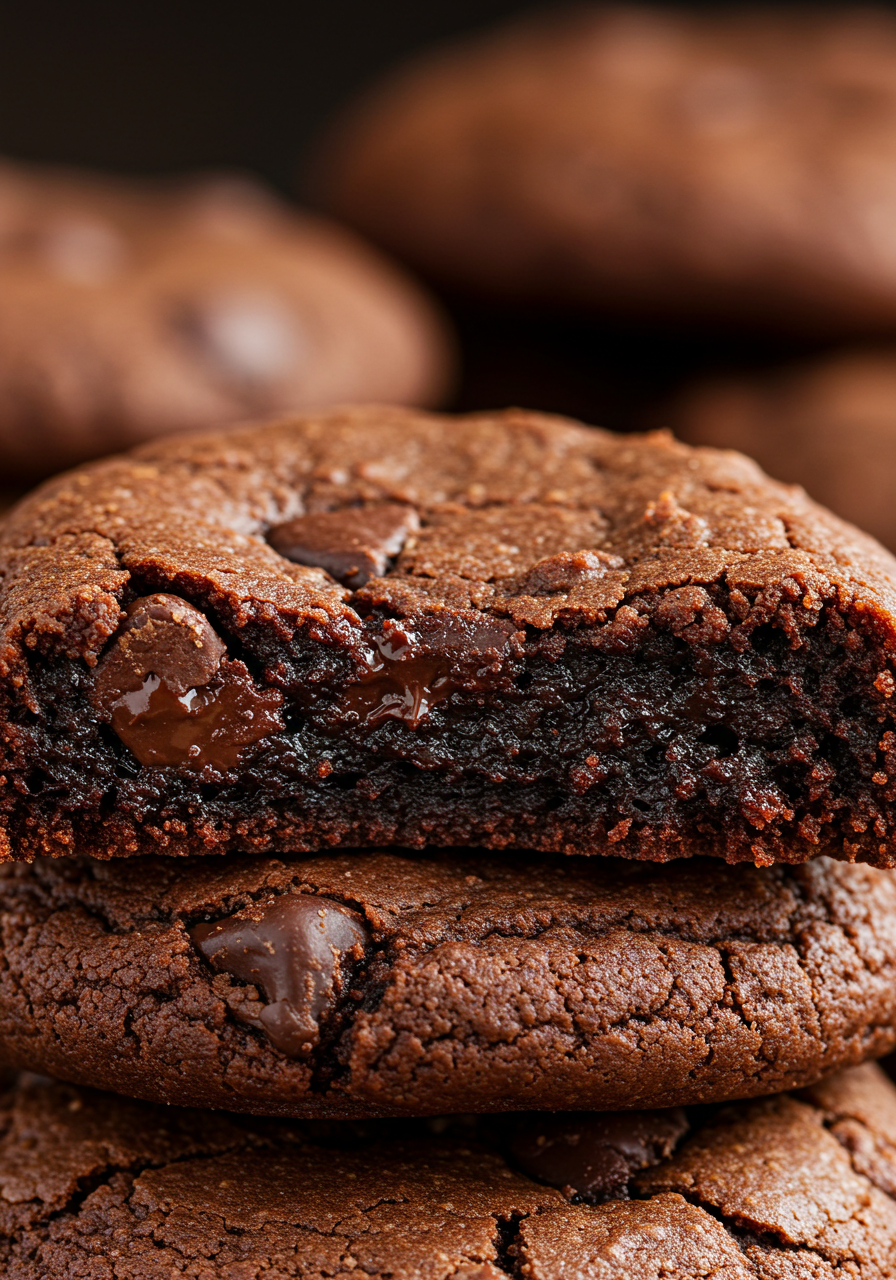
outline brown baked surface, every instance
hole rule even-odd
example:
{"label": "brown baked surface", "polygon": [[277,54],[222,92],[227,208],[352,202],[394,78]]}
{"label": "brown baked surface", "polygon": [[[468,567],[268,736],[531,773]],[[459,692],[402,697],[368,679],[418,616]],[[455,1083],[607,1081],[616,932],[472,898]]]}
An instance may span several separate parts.
{"label": "brown baked surface", "polygon": [[896,767],[892,709],[896,562],[877,544],[735,454],[688,448],[663,435],[628,438],[521,411],[453,418],[374,406],[307,416],[212,436],[169,439],[52,480],[13,509],[0,529],[0,849],[7,858],[76,851],[101,856],[143,852],[318,851],[327,846],[479,845],[667,859],[701,852],[736,860],[799,862],[818,853],[893,865]]}
{"label": "brown baked surface", "polygon": [[585,5],[536,16],[423,58],[397,73],[355,106],[321,145],[319,183],[331,208],[433,276],[495,298],[583,306],[597,311],[763,325],[812,332],[891,331],[896,317],[896,186],[891,166],[896,136],[896,18],[884,9],[781,6],[688,9]]}
{"label": "brown baked surface", "polygon": [[738,449],[747,453],[777,479],[803,484],[812,497],[845,518],[858,523],[892,549],[896,548],[896,511],[892,497],[896,491],[896,350],[886,347],[850,350],[760,375],[709,379],[688,388],[664,412],[662,422],[688,443]]}
{"label": "brown baked surface", "polygon": [[896,1046],[896,885],[888,872],[819,859],[798,867],[729,867],[717,860],[681,860],[661,866],[610,859],[491,859],[480,853],[402,856],[355,852],[303,860],[233,859],[44,860],[4,867],[0,876],[0,1063],[152,1100],[269,1114],[331,1117],[520,1109],[661,1107],[756,1096],[810,1083],[832,1069],[881,1055]]}
{"label": "brown baked surface", "polygon": [[896,1267],[896,1093],[877,1067],[867,1066],[834,1076],[812,1090],[690,1115],[668,1112],[547,1116],[491,1131],[458,1123],[315,1127],[257,1122],[129,1102],[104,1094],[26,1077],[0,1098],[0,1261],[9,1280],[171,1280],[172,1276],[211,1280],[311,1278],[357,1274],[388,1280],[495,1280],[517,1273],[535,1280],[585,1276],[602,1280],[777,1280],[785,1278],[884,1280]]}
{"label": "brown baked surface", "polygon": [[436,403],[445,391],[450,365],[449,343],[435,309],[409,279],[350,233],[322,219],[292,211],[264,189],[245,179],[210,178],[178,182],[132,182],[71,171],[19,166],[0,163],[0,476],[8,484],[14,475],[35,477],[164,434],[272,413],[356,400]]}

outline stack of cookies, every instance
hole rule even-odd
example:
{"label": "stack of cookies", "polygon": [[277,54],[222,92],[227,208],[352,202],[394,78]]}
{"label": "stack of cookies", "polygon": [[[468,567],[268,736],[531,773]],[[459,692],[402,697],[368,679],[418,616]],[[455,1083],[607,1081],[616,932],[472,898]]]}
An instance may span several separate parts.
{"label": "stack of cookies", "polygon": [[360,1274],[397,1280],[591,1277],[738,1280],[892,1276],[896,1271],[896,1092],[874,1063],[896,1038],[896,715],[896,562],[877,544],[738,455],[680,445],[664,434],[627,438],[521,410],[453,419],[384,407],[341,410],[153,443],[49,481],[18,505],[0,528],[0,947],[0,1057],[17,1075],[0,1102],[0,1257],[9,1280],[268,1280]]}

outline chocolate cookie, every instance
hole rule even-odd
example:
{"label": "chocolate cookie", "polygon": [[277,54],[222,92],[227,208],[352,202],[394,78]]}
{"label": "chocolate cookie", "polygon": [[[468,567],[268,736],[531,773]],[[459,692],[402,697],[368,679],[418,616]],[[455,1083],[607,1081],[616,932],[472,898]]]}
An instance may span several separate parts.
{"label": "chocolate cookie", "polygon": [[808,331],[891,331],[896,320],[896,187],[891,160],[896,144],[896,18],[888,11],[786,7],[680,10],[618,5],[547,14],[428,57],[398,74],[356,107],[321,147],[319,183],[330,207],[434,276],[496,298],[565,304],[629,314],[746,323]]}
{"label": "chocolate cookie", "polygon": [[689,448],[664,435],[628,438],[521,411],[451,419],[376,406],[332,412],[216,435],[163,441],[53,480],[18,505],[0,526],[0,856],[28,859],[35,854],[318,850],[329,845],[484,845],[666,859],[701,852],[736,860],[798,862],[821,852],[888,866],[896,862],[895,561],[875,543],[736,455]]}
{"label": "chocolate cookie", "polygon": [[691,443],[740,449],[755,457],[770,473],[783,480],[803,484],[812,496],[846,518],[869,530],[891,549],[896,549],[896,513],[892,497],[896,491],[896,350],[850,352],[763,376],[707,382],[688,389],[663,417],[676,432]]}
{"label": "chocolate cookie", "polygon": [[483,854],[408,856],[355,852],[287,862],[260,857],[215,859],[41,860],[0,870],[0,1065],[29,1068],[151,1100],[281,1115],[333,1117],[567,1107],[658,1107],[760,1095],[812,1082],[831,1069],[883,1054],[896,1045],[896,881],[885,871],[820,859],[798,867],[729,867],[717,860],[680,860],[663,866],[606,859],[486,859]]}
{"label": "chocolate cookie", "polygon": [[274,412],[360,399],[434,403],[446,385],[449,359],[445,333],[431,305],[403,275],[348,233],[324,221],[289,211],[264,190],[243,179],[140,184],[61,171],[22,168],[0,163],[0,476],[43,474],[163,434]]}
{"label": "chocolate cookie", "polygon": [[601,1280],[771,1280],[786,1278],[882,1280],[896,1271],[896,1092],[877,1068],[868,1066],[834,1076],[813,1090],[686,1116],[680,1112],[546,1116],[492,1134],[452,1123],[353,1128],[246,1124],[227,1117],[155,1107],[26,1077],[0,1097],[0,1261],[9,1280],[141,1280],[329,1277],[353,1274],[389,1280],[497,1280],[509,1274],[540,1280],[587,1276]]}

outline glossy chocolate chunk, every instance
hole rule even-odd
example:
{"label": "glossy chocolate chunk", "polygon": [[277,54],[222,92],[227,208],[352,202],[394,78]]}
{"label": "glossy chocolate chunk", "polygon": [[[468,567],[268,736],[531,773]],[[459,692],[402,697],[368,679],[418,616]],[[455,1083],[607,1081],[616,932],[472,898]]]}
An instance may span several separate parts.
{"label": "glossy chocolate chunk", "polygon": [[421,619],[416,628],[390,620],[386,621],[382,633],[374,637],[368,670],[359,681],[347,688],[342,706],[367,727],[374,727],[385,719],[399,719],[414,729],[428,717],[430,710],[462,688],[470,688],[471,668],[483,690],[492,686],[494,673],[500,668],[502,654],[515,628],[499,619],[468,625],[459,619],[431,619]]}
{"label": "glossy chocolate chunk", "polygon": [[109,707],[124,694],[140,690],[147,675],[152,673],[162,678],[173,692],[183,694],[192,688],[207,684],[215,676],[227,649],[205,616],[186,601],[170,594],[158,593],[137,599],[129,606],[113,647],[102,661],[98,671],[95,692],[96,700]]}
{"label": "glossy chocolate chunk", "polygon": [[657,1164],[671,1154],[689,1127],[684,1111],[673,1109],[660,1111],[558,1113],[528,1117],[520,1122],[509,1143],[509,1149],[521,1169],[538,1180],[561,1189],[566,1196],[594,1203],[627,1197],[630,1180],[639,1171]]}
{"label": "glossy chocolate chunk", "polygon": [[265,904],[256,904],[225,920],[197,925],[190,932],[191,939],[214,968],[261,989],[268,1001],[258,1014],[241,1010],[239,1017],[265,1031],[273,1044],[290,1058],[311,1050],[319,1038],[319,1023],[332,1009],[344,988],[349,961],[362,959],[367,933],[358,916],[333,900],[311,895],[284,894]]}
{"label": "glossy chocolate chunk", "polygon": [[268,542],[279,554],[297,563],[322,568],[350,589],[358,589],[372,577],[385,574],[390,559],[400,552],[408,534],[418,528],[419,522],[415,508],[399,503],[383,502],[362,507],[303,515],[270,531]]}
{"label": "glossy chocolate chunk", "polygon": [[276,691],[258,689],[244,663],[226,658],[226,646],[200,611],[176,596],[160,593],[133,601],[116,640],[98,669],[93,702],[108,715],[117,735],[143,765],[232,768],[242,748],[283,727],[279,712],[282,699]]}

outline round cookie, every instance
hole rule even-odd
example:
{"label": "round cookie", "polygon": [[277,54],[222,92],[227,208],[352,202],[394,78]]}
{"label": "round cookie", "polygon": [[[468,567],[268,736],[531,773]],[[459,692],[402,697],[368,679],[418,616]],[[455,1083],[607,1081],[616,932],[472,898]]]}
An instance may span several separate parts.
{"label": "round cookie", "polygon": [[412,1126],[385,1122],[362,1129],[239,1122],[234,1118],[133,1103],[27,1076],[0,1096],[0,1261],[9,1280],[107,1280],[109,1276],[162,1280],[181,1275],[213,1280],[250,1276],[312,1280],[353,1273],[381,1280],[496,1280],[515,1272],[534,1280],[587,1276],[599,1280],[772,1280],[784,1278],[884,1280],[896,1267],[896,1092],[876,1066],[835,1075],[812,1090],[709,1111],[545,1116],[493,1131],[452,1121]]}
{"label": "round cookie", "polygon": [[896,185],[891,162],[896,140],[896,18],[885,10],[772,8],[679,10],[620,5],[552,11],[423,59],[392,78],[349,113],[321,148],[319,184],[330,207],[417,266],[451,284],[504,300],[571,305],[608,312],[833,333],[891,330],[896,319]]}
{"label": "round cookie", "polygon": [[410,856],[355,852],[296,861],[241,859],[44,860],[0,868],[0,1066],[24,1067],[150,1100],[276,1115],[332,1118],[535,1109],[663,1107],[756,1096],[810,1083],[832,1069],[884,1054],[896,1044],[896,884],[887,872],[820,859],[796,868],[731,868],[716,860],[649,864],[600,859],[485,859],[482,854]]}
{"label": "round cookie", "polygon": [[665,860],[699,853],[761,864],[830,855],[887,866],[896,864],[896,561],[877,544],[736,454],[688,448],[666,435],[619,436],[522,410],[451,418],[380,406],[333,411],[216,434],[168,439],[51,480],[20,503],[0,525],[0,860],[38,855],[318,851],[329,846],[523,848]]}
{"label": "round cookie", "polygon": [[813,497],[876,536],[887,546],[896,550],[896,515],[892,498],[896,487],[896,352],[889,350],[849,351],[807,364],[749,378],[716,380],[689,387],[662,418],[689,443],[744,450],[778,479],[803,484]]}
{"label": "round cookie", "polygon": [[289,210],[265,190],[242,178],[139,183],[72,172],[19,167],[0,163],[0,475],[40,475],[156,436],[274,412],[362,399],[426,404],[438,400],[446,386],[451,355],[445,331],[432,305],[404,275],[349,233],[328,222]]}

